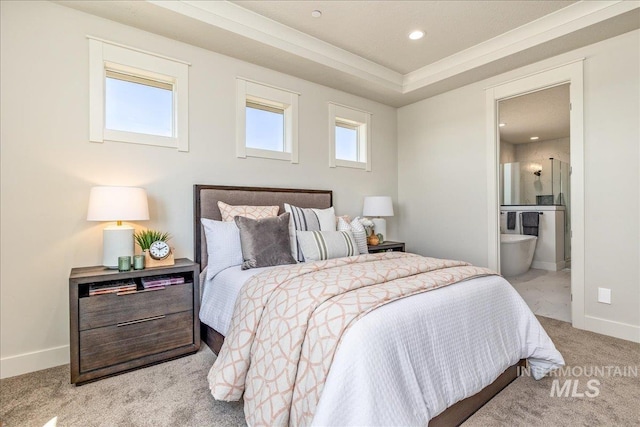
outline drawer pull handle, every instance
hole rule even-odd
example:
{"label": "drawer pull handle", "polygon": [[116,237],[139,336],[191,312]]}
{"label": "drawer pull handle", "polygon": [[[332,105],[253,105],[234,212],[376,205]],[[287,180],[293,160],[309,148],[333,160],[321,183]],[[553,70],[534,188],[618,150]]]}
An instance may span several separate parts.
{"label": "drawer pull handle", "polygon": [[166,317],[165,315],[158,315],[160,316],[156,316],[137,320],[130,321],[119,323],[117,323],[117,327],[127,326],[130,325],[155,320],[162,319]]}

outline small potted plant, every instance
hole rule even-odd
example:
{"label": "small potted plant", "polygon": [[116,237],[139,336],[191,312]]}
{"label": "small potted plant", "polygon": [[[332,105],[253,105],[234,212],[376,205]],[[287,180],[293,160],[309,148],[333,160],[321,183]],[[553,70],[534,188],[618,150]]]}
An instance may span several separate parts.
{"label": "small potted plant", "polygon": [[156,241],[160,241],[167,242],[171,237],[168,232],[162,232],[154,230],[143,230],[134,234],[135,241],[140,247],[143,252],[148,251],[152,243]]}
{"label": "small potted plant", "polygon": [[140,247],[145,257],[145,263],[146,267],[173,265],[174,261],[172,250],[167,243],[167,242],[171,237],[168,232],[162,232],[154,230],[143,230],[134,234],[135,241]]}

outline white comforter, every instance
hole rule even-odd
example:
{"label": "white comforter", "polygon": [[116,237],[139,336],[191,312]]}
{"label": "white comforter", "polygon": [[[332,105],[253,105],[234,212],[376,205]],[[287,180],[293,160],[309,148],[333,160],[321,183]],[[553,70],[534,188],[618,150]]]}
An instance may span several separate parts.
{"label": "white comforter", "polygon": [[[373,311],[358,321],[346,334],[336,354],[314,417],[313,426],[381,425],[423,425],[456,402],[474,394],[491,383],[509,366],[524,358],[528,358],[535,376],[539,378],[549,371],[564,364],[562,357],[526,304],[508,282],[496,275],[471,280],[389,303]],[[258,272],[233,267],[220,273],[211,282],[205,282],[200,317],[203,322],[224,334],[228,328],[235,300],[243,283]]]}

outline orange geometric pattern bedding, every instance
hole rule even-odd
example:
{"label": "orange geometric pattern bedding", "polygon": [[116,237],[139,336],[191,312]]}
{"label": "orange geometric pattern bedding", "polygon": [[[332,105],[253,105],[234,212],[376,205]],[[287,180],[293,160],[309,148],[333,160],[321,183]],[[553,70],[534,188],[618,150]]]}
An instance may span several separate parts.
{"label": "orange geometric pattern bedding", "polygon": [[374,309],[397,299],[424,292],[472,278],[494,274],[491,270],[472,266],[465,262],[427,258],[407,253],[390,252],[299,264],[273,269],[255,276],[246,283],[237,300],[229,332],[208,377],[212,394],[217,400],[234,401],[244,396],[246,421],[253,426],[310,425],[335,353],[345,332],[362,316]]}

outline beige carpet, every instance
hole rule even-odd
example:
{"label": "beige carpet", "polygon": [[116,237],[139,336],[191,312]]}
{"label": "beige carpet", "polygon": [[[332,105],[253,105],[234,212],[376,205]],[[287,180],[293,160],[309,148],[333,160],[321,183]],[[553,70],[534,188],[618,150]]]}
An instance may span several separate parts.
{"label": "beige carpet", "polygon": [[[78,387],[69,385],[68,366],[62,366],[0,381],[0,418],[6,427],[21,426],[42,426],[56,416],[58,426],[239,426],[245,424],[241,403],[214,402],[208,391],[206,374],[215,357],[207,347],[203,347],[197,354]],[[529,377],[520,377],[468,420],[465,426],[636,426],[640,425],[640,378],[613,376],[586,378],[579,378],[578,392],[588,391],[585,381],[595,378],[601,382],[598,397],[550,397],[552,378],[535,381]],[[640,345],[625,341],[574,329],[567,323],[545,318],[539,319],[570,366],[591,367],[599,366],[640,367]],[[561,385],[570,377],[558,377]]]}

